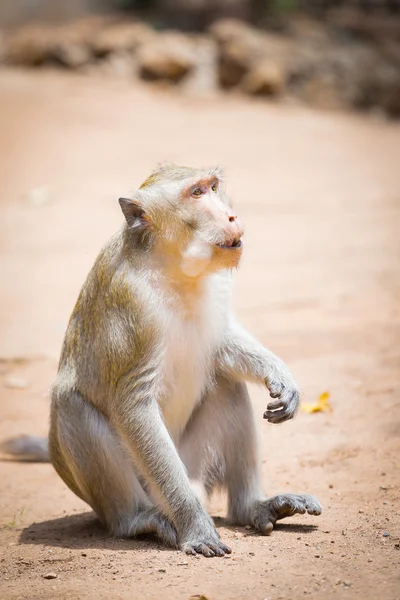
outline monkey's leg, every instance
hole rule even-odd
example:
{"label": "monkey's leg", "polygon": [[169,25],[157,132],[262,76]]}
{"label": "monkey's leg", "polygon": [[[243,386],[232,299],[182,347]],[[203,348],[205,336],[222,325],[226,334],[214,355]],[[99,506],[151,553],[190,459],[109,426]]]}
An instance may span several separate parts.
{"label": "monkey's leg", "polygon": [[228,514],[231,521],[245,524],[249,523],[252,509],[256,501],[262,498],[257,437],[255,429],[253,414],[246,386],[243,382],[230,382],[223,378],[219,378],[215,387],[206,395],[189,422],[179,445],[179,451],[190,478],[198,485],[200,481],[209,495],[215,487],[226,487],[228,492]]}
{"label": "monkey's leg", "polygon": [[317,499],[306,495],[285,494],[266,499],[261,490],[258,444],[252,409],[245,383],[219,379],[214,390],[207,395],[189,423],[180,445],[180,452],[191,479],[201,481],[209,494],[215,485],[224,485],[228,492],[228,517],[231,522],[243,525],[252,525],[260,532],[267,535],[271,532],[276,521],[286,517],[307,512],[314,515],[320,514],[321,507]]}
{"label": "monkey's leg", "polygon": [[55,468],[61,477],[72,490],[92,507],[106,527],[115,535],[129,537],[147,533],[155,533],[168,545],[177,546],[177,540],[174,526],[155,507],[141,485],[134,464],[121,439],[104,416],[78,393],[73,393],[68,397],[61,400],[53,410],[49,444],[51,459]]}

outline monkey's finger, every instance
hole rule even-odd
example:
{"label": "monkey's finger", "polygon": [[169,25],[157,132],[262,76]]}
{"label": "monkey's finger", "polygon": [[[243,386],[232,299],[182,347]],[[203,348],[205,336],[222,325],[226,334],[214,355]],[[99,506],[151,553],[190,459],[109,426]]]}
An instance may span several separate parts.
{"label": "monkey's finger", "polygon": [[270,410],[275,410],[279,409],[283,407],[285,403],[281,399],[278,400],[273,402],[271,402],[267,405],[267,409]]}
{"label": "monkey's finger", "polygon": [[288,412],[286,408],[278,411],[266,411],[263,416],[263,418],[267,419],[270,423],[278,424],[290,419],[294,417],[294,412]]}
{"label": "monkey's finger", "polygon": [[268,389],[271,397],[276,398],[274,397],[278,397],[281,395],[284,388],[283,384],[275,380],[275,381],[271,379],[267,378],[264,381],[266,386]]}

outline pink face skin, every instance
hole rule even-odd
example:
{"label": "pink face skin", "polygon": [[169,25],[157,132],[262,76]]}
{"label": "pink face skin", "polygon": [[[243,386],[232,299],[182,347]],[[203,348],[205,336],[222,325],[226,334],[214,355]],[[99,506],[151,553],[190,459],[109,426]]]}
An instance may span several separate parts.
{"label": "pink face skin", "polygon": [[224,231],[226,237],[222,243],[217,245],[223,249],[230,249],[241,248],[242,243],[241,238],[243,234],[243,227],[241,222],[231,207],[221,199],[221,195],[219,192],[219,183],[217,178],[210,178],[212,179],[197,182],[187,190],[187,197],[196,201],[201,202],[203,212],[208,215],[218,228]]}

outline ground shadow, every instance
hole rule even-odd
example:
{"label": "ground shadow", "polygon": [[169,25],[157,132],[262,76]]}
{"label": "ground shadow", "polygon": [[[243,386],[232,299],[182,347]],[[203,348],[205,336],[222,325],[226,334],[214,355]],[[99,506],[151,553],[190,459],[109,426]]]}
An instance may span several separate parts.
{"label": "ground shadow", "polygon": [[34,523],[22,530],[18,541],[23,544],[33,544],[67,548],[83,549],[97,548],[115,550],[155,550],[168,550],[154,535],[145,535],[132,539],[125,539],[112,537],[101,524],[92,511],[78,514],[67,516],[38,523]]}
{"label": "ground shadow", "polygon": [[[21,544],[33,544],[57,547],[83,549],[97,548],[115,550],[144,550],[157,549],[170,550],[153,535],[145,535],[132,539],[113,538],[104,528],[93,512],[86,512],[78,514],[67,516],[38,523],[34,523],[23,529],[19,538]],[[296,533],[310,533],[317,529],[316,525],[289,523],[275,525],[276,531]],[[223,527],[232,531],[241,530],[245,531],[247,535],[260,535],[252,530],[248,530],[230,525],[226,520],[220,517],[213,517],[217,528]]]}
{"label": "ground shadow", "polygon": [[[292,533],[307,534],[312,532],[318,530],[318,525],[297,523],[296,523],[279,522],[275,524],[273,531],[281,531],[286,533],[290,532]],[[252,529],[248,530],[244,527],[240,527],[229,524],[224,518],[220,517],[213,517],[216,527],[223,527],[231,531],[243,530],[249,535],[253,535],[257,536],[261,535]]]}

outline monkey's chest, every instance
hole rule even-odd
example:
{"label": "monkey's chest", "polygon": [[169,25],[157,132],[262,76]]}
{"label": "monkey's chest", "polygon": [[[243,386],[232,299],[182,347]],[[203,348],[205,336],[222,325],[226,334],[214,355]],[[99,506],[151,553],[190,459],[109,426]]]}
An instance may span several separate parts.
{"label": "monkey's chest", "polygon": [[173,439],[178,440],[193,412],[203,396],[211,382],[213,376],[212,369],[212,358],[215,341],[198,322],[192,323],[175,321],[166,341],[166,352],[164,368],[163,397],[161,405],[165,423]]}

